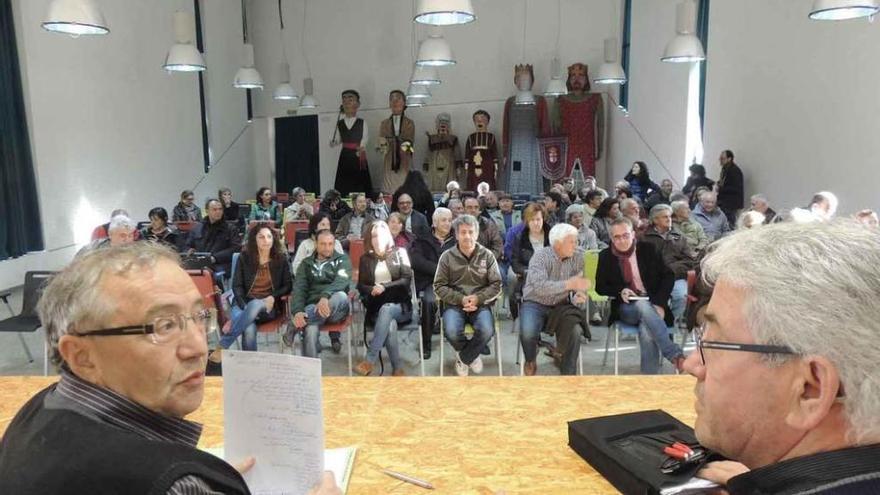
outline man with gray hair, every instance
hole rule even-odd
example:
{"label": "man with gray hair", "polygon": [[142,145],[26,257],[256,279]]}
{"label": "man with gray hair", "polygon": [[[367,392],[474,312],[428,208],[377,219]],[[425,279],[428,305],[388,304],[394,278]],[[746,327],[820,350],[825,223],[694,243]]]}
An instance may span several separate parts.
{"label": "man with gray hair", "polygon": [[[435,295],[446,306],[442,316],[445,336],[456,351],[455,369],[458,376],[468,376],[469,370],[478,374],[482,372],[483,364],[479,354],[494,334],[494,318],[490,307],[500,294],[502,283],[496,259],[492,252],[478,243],[479,225],[475,217],[465,214],[457,217],[452,226],[457,241],[456,245],[440,255],[433,284]],[[468,322],[474,327],[474,334],[470,340],[465,340],[464,327]]]}
{"label": "man with gray hair", "polygon": [[699,254],[705,250],[709,243],[708,239],[700,224],[693,220],[689,204],[687,200],[676,200],[671,203],[673,226],[680,231],[685,238],[692,251]]}
{"label": "man with gray hair", "polygon": [[126,215],[120,214],[112,217],[107,229],[108,237],[94,240],[79,251],[76,256],[80,256],[93,250],[113,246],[119,246],[131,243],[135,241],[136,223]]}
{"label": "man with gray hair", "polygon": [[523,301],[520,312],[521,343],[524,355],[524,374],[529,376],[537,374],[537,346],[542,330],[556,335],[557,345],[556,352],[561,354],[560,371],[562,375],[576,375],[582,331],[589,330],[584,311],[577,307],[585,304],[588,299],[586,291],[591,288],[591,283],[584,275],[584,250],[578,247],[578,230],[571,225],[563,223],[553,226],[549,233],[550,245],[537,250],[530,259],[523,294]]}
{"label": "man with gray hair", "polygon": [[726,484],[729,493],[844,494],[880,493],[880,385],[877,364],[880,359],[880,341],[877,337],[877,323],[880,319],[880,233],[849,220],[803,224],[785,223],[739,232],[715,244],[703,262],[703,278],[713,289],[703,325],[694,333],[698,349],[689,356],[683,368],[697,379],[695,433],[701,444],[742,465],[729,462],[708,465],[699,475]]}
{"label": "man with gray hair", "polygon": [[451,231],[452,219],[452,214],[450,210],[444,207],[437,207],[434,211],[432,219],[432,231],[431,235],[417,237],[408,250],[415,279],[416,290],[420,295],[422,308],[421,315],[422,319],[423,359],[431,359],[431,340],[435,324],[435,295],[432,285],[440,256],[445,251],[455,246],[455,238]]}
{"label": "man with gray hair", "polygon": [[679,320],[684,313],[687,296],[687,278],[689,270],[696,270],[698,263],[698,258],[695,252],[690,248],[686,239],[672,224],[672,207],[665,204],[658,204],[652,208],[649,214],[651,225],[642,236],[641,242],[653,245],[656,251],[660,253],[664,262],[675,274],[675,280],[670,297],[669,305],[675,321]]}
{"label": "man with gray hair", "polygon": [[598,249],[598,239],[596,233],[585,224],[584,219],[585,216],[583,204],[572,204],[566,208],[566,224],[573,226],[577,230],[578,242],[578,247],[584,250],[593,250]]}
{"label": "man with gray hair", "polygon": [[701,225],[709,241],[712,242],[722,237],[727,234],[732,230],[728,222],[727,215],[717,207],[717,193],[710,191],[705,191],[699,197],[699,204],[694,207],[693,214],[694,220]]}
{"label": "man with gray hair", "polygon": [[764,218],[763,223],[765,225],[782,221],[782,217],[775,211],[771,208],[767,199],[763,194],[756,194],[750,197],[751,210],[762,214]]}
{"label": "man with gray hair", "polygon": [[451,212],[454,220],[455,219],[464,213],[464,208],[462,200],[458,198],[453,198],[448,200],[448,208]]}

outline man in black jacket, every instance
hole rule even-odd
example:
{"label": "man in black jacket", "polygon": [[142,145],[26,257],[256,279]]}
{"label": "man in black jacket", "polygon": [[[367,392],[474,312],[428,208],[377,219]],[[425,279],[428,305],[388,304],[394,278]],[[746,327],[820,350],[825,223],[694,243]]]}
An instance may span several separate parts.
{"label": "man in black jacket", "polygon": [[719,158],[721,169],[720,178],[717,184],[718,202],[718,206],[725,214],[728,220],[728,224],[732,226],[736,225],[737,213],[744,207],[744,179],[742,171],[734,161],[734,155],[732,151],[728,150],[723,150]]}
{"label": "man in black jacket", "polygon": [[239,234],[232,229],[223,219],[223,205],[218,199],[209,199],[206,203],[205,208],[208,216],[195,225],[189,234],[184,248],[187,254],[198,252],[211,253],[211,267],[214,272],[222,271],[229,274],[233,254],[241,250],[241,240]]}
{"label": "man in black jacket", "polygon": [[660,370],[658,351],[680,371],[684,358],[682,349],[672,341],[667,327],[673,325],[672,316],[668,303],[676,276],[664,262],[662,256],[650,243],[637,243],[632,225],[628,219],[622,218],[612,222],[610,229],[611,245],[599,254],[596,282],[596,289],[598,293],[612,298],[610,321],[619,320],[627,324],[639,326],[639,340],[641,355],[641,373],[646,374],[657,374]]}
{"label": "man in black jacket", "polygon": [[435,328],[435,295],[433,289],[433,282],[439,258],[442,253],[455,245],[455,238],[451,233],[452,213],[449,209],[442,207],[437,207],[433,215],[433,232],[429,235],[416,238],[409,250],[410,260],[415,276],[416,290],[421,293],[422,307],[421,313],[422,319],[422,333],[424,353],[423,358],[428,360],[431,356],[431,336]]}

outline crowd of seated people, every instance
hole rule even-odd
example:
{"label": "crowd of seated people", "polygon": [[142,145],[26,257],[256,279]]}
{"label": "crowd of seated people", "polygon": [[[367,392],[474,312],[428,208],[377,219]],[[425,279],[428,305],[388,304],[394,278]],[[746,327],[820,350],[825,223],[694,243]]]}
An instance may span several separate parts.
{"label": "crowd of seated people", "polygon": [[[671,178],[654,183],[644,162],[636,162],[610,195],[590,176],[579,185],[569,178],[554,184],[541,196],[487,190],[463,191],[453,180],[444,191],[432,194],[420,172],[412,171],[398,191],[369,191],[344,197],[332,189],[317,198],[298,186],[280,202],[269,187],[261,187],[248,205],[234,202],[230,188],[222,188],[199,209],[192,191],[184,190],[169,222],[167,209],[157,206],[148,212],[149,222],[135,223],[125,210],[115,210],[109,223],[95,228],[96,238],[84,251],[144,240],[175,247],[185,256],[202,255],[204,267],[212,270],[230,289],[229,323],[223,330],[218,349],[226,349],[240,338],[243,350],[256,350],[256,325],[287,311],[290,322],[282,340],[290,347],[301,334],[304,354],[315,357],[320,354],[320,326],[344,320],[351,313],[353,297],[362,300],[367,328],[372,330],[366,357],[357,367],[358,374],[373,374],[381,352],[388,352],[392,375],[403,375],[395,329],[412,318],[411,300],[419,300],[424,360],[432,358],[431,336],[442,331],[456,352],[455,369],[460,376],[480,372],[498,317],[518,319],[526,375],[536,373],[536,346],[543,332],[556,335],[555,361],[562,374],[573,373],[579,350],[571,334],[586,335],[601,316],[584,292],[590,289],[610,298],[609,324],[617,321],[639,327],[642,373],[659,373],[661,355],[679,370],[684,356],[672,337],[673,324],[685,321],[689,276],[695,273],[710,244],[732,232],[787,221],[806,222],[831,220],[837,212],[837,197],[826,191],[815,193],[807,206],[777,212],[762,193],[751,196],[748,210],[734,210],[734,224],[718,199],[725,180],[709,180],[702,165],[694,165],[683,189],[677,191]],[[589,322],[568,321],[563,333],[554,311],[563,314],[569,304],[588,310]],[[596,277],[583,281],[584,252],[599,253]],[[300,239],[283,244],[286,223],[308,221]],[[877,228],[877,214],[865,209],[853,216],[867,226]],[[340,333],[329,332],[332,351],[341,352]],[[357,260],[348,255],[354,241],[364,245]],[[722,166],[731,167],[732,153],[721,155]],[[737,204],[726,190],[726,205]],[[473,334],[463,334],[466,323],[473,327]],[[218,364],[220,352],[214,352],[210,360]],[[278,304],[281,297],[290,299],[290,305]]]}

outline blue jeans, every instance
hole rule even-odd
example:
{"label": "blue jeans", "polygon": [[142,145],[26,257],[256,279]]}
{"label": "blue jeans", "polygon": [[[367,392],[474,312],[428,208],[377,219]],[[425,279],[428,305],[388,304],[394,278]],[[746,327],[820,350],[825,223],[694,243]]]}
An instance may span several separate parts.
{"label": "blue jeans", "polygon": [[[394,370],[398,369],[401,363],[400,359],[398,342],[396,332],[392,332],[392,326],[392,322],[402,323],[404,319],[403,309],[400,303],[386,303],[380,307],[373,329],[373,336],[370,342],[367,357],[368,361],[375,364],[383,347],[387,348],[388,353],[392,368]],[[398,326],[394,325],[393,329],[396,330]]]}
{"label": "blue jeans", "polygon": [[350,312],[350,306],[347,294],[341,291],[333,294],[329,299],[330,313],[329,317],[325,318],[321,317],[318,313],[316,304],[307,305],[304,311],[306,313],[307,323],[305,330],[303,349],[303,355],[309,357],[317,357],[320,350],[319,340],[320,330],[320,326],[326,323],[335,323],[343,320]]}
{"label": "blue jeans", "polygon": [[675,322],[683,316],[686,306],[687,300],[687,279],[679,279],[675,281],[671,294],[669,304]]}
{"label": "blue jeans", "polygon": [[502,286],[506,293],[507,292],[508,286],[508,275],[510,267],[510,262],[505,260],[498,261],[498,265],[502,281]]}
{"label": "blue jeans", "polygon": [[[490,341],[494,334],[494,319],[489,307],[481,307],[472,313],[465,312],[459,307],[450,307],[443,312],[443,323],[445,336],[452,346],[459,354],[459,359],[465,364],[470,365],[479,355],[484,346]],[[467,341],[464,331],[465,323],[470,323],[474,329],[474,336]]]}
{"label": "blue jeans", "polygon": [[[543,305],[533,301],[524,301],[521,306],[519,315],[520,321],[520,338],[525,361],[534,362],[537,356],[537,347],[547,314],[554,307]],[[577,371],[577,364],[580,348],[580,334],[583,330],[579,324],[569,329],[556,329],[557,350],[563,353],[562,365],[560,370],[562,375],[575,375]]]}
{"label": "blue jeans", "polygon": [[649,300],[639,300],[620,304],[620,319],[623,323],[640,326],[638,337],[641,355],[640,366],[642,374],[658,374],[660,370],[659,353],[671,362],[676,358],[684,355],[682,349],[670,339],[670,333],[663,319],[658,314]]}
{"label": "blue jeans", "polygon": [[253,299],[247,303],[246,307],[243,310],[234,304],[231,309],[231,318],[232,322],[230,332],[221,336],[220,341],[220,346],[224,349],[228,349],[241,334],[242,338],[242,350],[247,351],[257,351],[257,325],[255,321],[260,313],[266,310],[265,302],[261,299]]}

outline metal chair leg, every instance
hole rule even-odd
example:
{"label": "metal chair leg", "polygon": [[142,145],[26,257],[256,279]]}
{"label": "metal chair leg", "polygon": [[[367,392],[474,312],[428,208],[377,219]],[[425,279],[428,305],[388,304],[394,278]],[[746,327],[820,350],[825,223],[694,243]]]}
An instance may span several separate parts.
{"label": "metal chair leg", "polygon": [[496,330],[496,336],[495,334],[496,342],[498,369],[499,376],[503,376],[502,360],[502,351],[501,332]]}
{"label": "metal chair leg", "polygon": [[44,339],[44,376],[48,376],[49,372],[49,354],[48,343],[46,339]]}
{"label": "metal chair leg", "polygon": [[417,337],[419,345],[419,357],[421,376],[424,377],[425,375],[424,344],[422,334],[422,328],[421,324],[419,324],[417,333]]}
{"label": "metal chair leg", "polygon": [[24,350],[27,356],[28,360],[29,363],[33,363],[34,359],[32,354],[28,346],[27,345],[22,333],[18,332],[17,335]]}
{"label": "metal chair leg", "polygon": [[611,333],[613,329],[613,324],[610,324],[606,333],[605,346],[605,351],[603,356],[602,365],[603,369],[607,363],[607,359],[610,346]]}
{"label": "metal chair leg", "polygon": [[614,361],[614,374],[616,377],[619,373],[619,325],[614,325],[615,338]]}
{"label": "metal chair leg", "polygon": [[347,351],[348,367],[348,373],[349,377],[353,376],[352,357],[352,339],[353,335],[352,325],[349,325],[347,332],[348,336],[347,341],[348,353]]}

